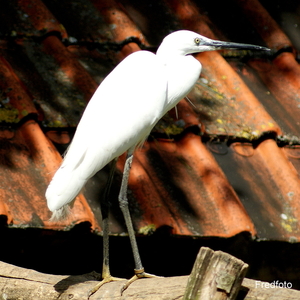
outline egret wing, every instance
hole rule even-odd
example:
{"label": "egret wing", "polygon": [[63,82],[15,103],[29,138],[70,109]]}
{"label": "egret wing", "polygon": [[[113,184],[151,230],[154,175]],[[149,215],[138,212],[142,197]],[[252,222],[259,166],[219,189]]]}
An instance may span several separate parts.
{"label": "egret wing", "polygon": [[80,191],[88,179],[113,159],[119,156],[129,149],[135,146],[141,141],[147,137],[153,127],[162,116],[167,100],[167,82],[164,67],[153,53],[145,51],[140,51],[130,55],[119,64],[102,82],[88,104],[79,124],[72,142],[61,166],[55,174],[46,194],[50,210],[56,210],[72,201]]}

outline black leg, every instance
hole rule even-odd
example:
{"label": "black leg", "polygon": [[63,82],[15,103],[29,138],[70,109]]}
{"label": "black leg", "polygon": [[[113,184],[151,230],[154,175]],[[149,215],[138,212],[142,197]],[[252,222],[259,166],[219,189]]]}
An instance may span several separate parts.
{"label": "black leg", "polygon": [[122,288],[121,292],[123,292],[131,283],[140,278],[149,277],[158,277],[144,272],[136,240],[132,222],[128,206],[127,191],[128,181],[133,157],[132,153],[129,153],[126,160],[123,174],[122,183],[119,195],[119,204],[123,214],[127,228],[133,253],[135,264],[135,275],[131,279],[126,282]]}
{"label": "black leg", "polygon": [[89,297],[93,294],[104,284],[113,281],[119,280],[123,280],[123,279],[112,277],[110,273],[109,260],[109,224],[108,220],[109,208],[109,195],[115,171],[116,166],[117,158],[112,161],[108,179],[105,189],[104,194],[100,201],[101,210],[102,218],[103,240],[103,257],[102,276],[102,280],[93,288],[89,292]]}
{"label": "black leg", "polygon": [[109,208],[109,195],[116,167],[117,158],[111,162],[111,166],[107,183],[105,189],[104,194],[100,201],[102,218],[103,234],[103,258],[102,277],[103,279],[109,277],[110,277],[109,258],[109,224],[108,220]]}

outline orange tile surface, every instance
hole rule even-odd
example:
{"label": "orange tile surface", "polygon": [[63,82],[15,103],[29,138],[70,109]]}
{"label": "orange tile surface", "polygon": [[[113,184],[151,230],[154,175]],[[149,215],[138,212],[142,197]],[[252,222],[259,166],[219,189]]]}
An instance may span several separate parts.
{"label": "orange tile surface", "polygon": [[[177,29],[189,29],[212,38],[265,45],[273,49],[269,57],[243,51],[239,53],[230,51],[201,53],[195,56],[204,66],[197,85],[188,97],[193,105],[183,99],[177,106],[178,117],[173,109],[156,126],[142,149],[136,151],[129,182],[130,207],[136,231],[142,235],[165,226],[174,235],[231,237],[241,232],[249,232],[253,238],[294,242],[300,240],[299,223],[300,219],[299,144],[300,72],[297,53],[299,47],[294,36],[298,26],[284,26],[278,16],[284,9],[276,14],[271,2],[251,0],[225,2],[216,10],[212,2],[166,0],[153,2],[128,0],[116,1],[83,0],[67,1],[16,0],[0,4],[0,158],[0,213],[11,227],[34,227],[59,230],[66,230],[81,222],[90,222],[92,230],[101,231],[101,215],[98,202],[107,178],[108,168],[104,168],[87,185],[82,194],[78,196],[69,219],[59,223],[50,222],[44,194],[51,177],[61,162],[61,155],[70,142],[85,106],[100,82],[125,56],[141,49],[155,51],[164,36]],[[123,234],[125,229],[117,204],[117,196],[124,159],[123,155],[118,162],[118,169],[111,197],[112,207],[111,234]],[[231,11],[230,19],[223,13],[224,5]],[[93,128],[96,138],[98,128]]]}
{"label": "orange tile surface", "polygon": [[200,236],[219,236],[228,237],[243,231],[248,231],[255,235],[255,229],[248,215],[237,196],[211,154],[201,141],[200,137],[192,133],[188,133],[178,141],[159,140],[147,143],[142,151],[137,151],[132,172],[130,176],[129,186],[140,208],[144,213],[144,217],[136,226],[140,228],[152,223],[156,226],[169,226],[173,234]]}
{"label": "orange tile surface", "polygon": [[48,221],[51,215],[45,204],[44,192],[55,171],[61,162],[61,158],[56,150],[42,132],[39,125],[34,120],[29,120],[22,125],[16,130],[10,132],[10,136],[1,139],[1,163],[0,174],[2,182],[0,190],[3,206],[8,214],[8,222],[11,226],[47,228],[61,228],[84,221],[89,221],[95,228],[95,223],[93,219],[93,215],[83,196],[79,196],[73,208],[74,212],[69,219],[62,223],[56,224]]}

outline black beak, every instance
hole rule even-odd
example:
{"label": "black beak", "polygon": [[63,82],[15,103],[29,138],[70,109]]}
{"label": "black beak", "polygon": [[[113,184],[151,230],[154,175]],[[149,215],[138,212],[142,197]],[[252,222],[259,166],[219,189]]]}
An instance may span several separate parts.
{"label": "black beak", "polygon": [[208,41],[204,41],[202,45],[214,47],[216,50],[223,49],[241,49],[267,51],[271,51],[271,49],[264,47],[255,45],[239,43],[226,42],[222,41],[215,40],[212,40]]}

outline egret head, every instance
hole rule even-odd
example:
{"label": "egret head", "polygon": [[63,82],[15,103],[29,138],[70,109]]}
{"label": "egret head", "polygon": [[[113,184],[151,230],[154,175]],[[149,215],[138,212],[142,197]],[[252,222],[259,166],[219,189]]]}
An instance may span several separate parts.
{"label": "egret head", "polygon": [[164,39],[157,51],[157,55],[185,55],[207,51],[217,50],[224,49],[239,49],[260,50],[265,51],[270,49],[263,47],[254,45],[237,43],[219,41],[210,39],[203,36],[197,33],[191,31],[185,30],[179,30],[168,35]]}

